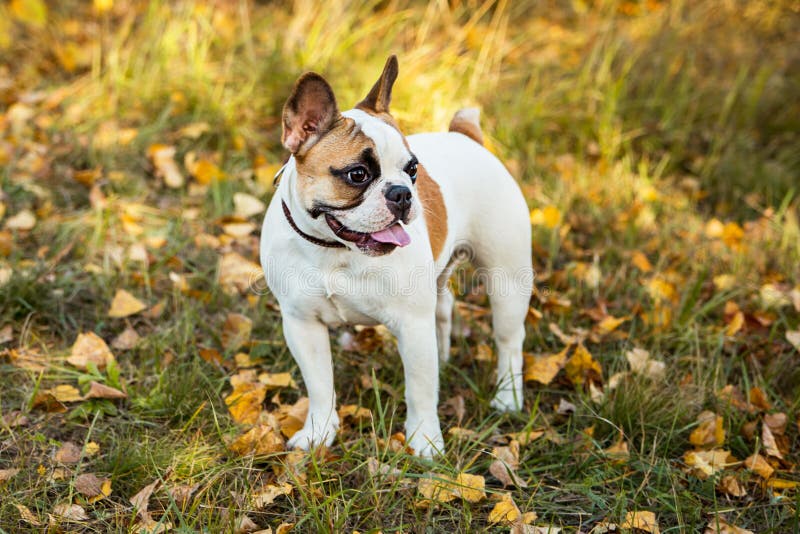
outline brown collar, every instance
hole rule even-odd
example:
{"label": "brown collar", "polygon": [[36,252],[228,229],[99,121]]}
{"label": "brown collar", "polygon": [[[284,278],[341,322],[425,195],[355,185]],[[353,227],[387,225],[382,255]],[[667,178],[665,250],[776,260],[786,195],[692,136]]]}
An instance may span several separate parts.
{"label": "brown collar", "polygon": [[289,209],[286,203],[282,200],[283,211],[288,223],[296,233],[306,240],[316,245],[329,248],[348,248],[343,243],[336,241],[329,241],[317,238],[306,233],[299,229],[292,217]]}

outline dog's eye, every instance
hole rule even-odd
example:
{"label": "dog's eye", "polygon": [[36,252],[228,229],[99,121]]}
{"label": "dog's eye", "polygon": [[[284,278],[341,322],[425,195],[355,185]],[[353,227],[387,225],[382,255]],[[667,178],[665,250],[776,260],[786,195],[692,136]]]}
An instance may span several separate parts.
{"label": "dog's eye", "polygon": [[413,184],[417,180],[417,167],[418,163],[416,160],[412,160],[406,167],[404,170],[410,177]]}
{"label": "dog's eye", "polygon": [[347,180],[355,184],[363,184],[367,182],[370,178],[369,173],[366,168],[359,166],[347,171]]}

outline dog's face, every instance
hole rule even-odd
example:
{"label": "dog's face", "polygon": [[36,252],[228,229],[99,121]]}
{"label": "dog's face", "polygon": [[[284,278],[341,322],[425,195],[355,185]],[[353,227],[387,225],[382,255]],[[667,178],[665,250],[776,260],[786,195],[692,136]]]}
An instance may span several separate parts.
{"label": "dog's face", "polygon": [[388,111],[392,86],[397,75],[397,61],[394,55],[388,60],[381,76],[365,99],[353,110],[340,114],[332,89],[322,77],[314,73],[306,73],[297,82],[283,109],[283,145],[294,154],[297,176],[296,188],[301,203],[311,216],[319,231],[352,245],[367,255],[381,255],[391,253],[396,247],[409,245],[410,237],[403,227],[418,216],[421,209],[415,190],[417,161]]}

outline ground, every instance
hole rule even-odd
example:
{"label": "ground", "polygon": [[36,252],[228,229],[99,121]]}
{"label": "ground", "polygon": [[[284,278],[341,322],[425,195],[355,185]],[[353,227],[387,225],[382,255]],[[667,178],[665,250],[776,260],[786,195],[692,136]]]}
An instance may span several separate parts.
{"label": "ground", "polygon": [[[265,3],[11,0],[0,8],[0,532],[53,531],[255,531],[340,532],[593,531],[636,528],[649,532],[738,532],[722,521],[755,532],[798,532],[800,499],[800,234],[796,180],[800,172],[800,57],[795,37],[800,15],[795,2],[517,1]],[[333,446],[310,455],[282,450],[303,417],[305,387],[282,338],[279,307],[257,276],[258,240],[262,212],[285,154],[280,145],[280,108],[298,74],[318,70],[331,81],[343,110],[361,99],[392,52],[400,58],[392,108],[404,132],[443,130],[457,108],[479,106],[488,145],[519,180],[531,209],[537,281],[527,325],[525,410],[503,416],[491,411],[494,358],[487,296],[470,283],[468,268],[453,279],[459,295],[451,361],[442,369],[441,412],[448,452],[431,462],[417,459],[404,450],[402,370],[394,341],[380,329],[331,331],[343,426]]]}

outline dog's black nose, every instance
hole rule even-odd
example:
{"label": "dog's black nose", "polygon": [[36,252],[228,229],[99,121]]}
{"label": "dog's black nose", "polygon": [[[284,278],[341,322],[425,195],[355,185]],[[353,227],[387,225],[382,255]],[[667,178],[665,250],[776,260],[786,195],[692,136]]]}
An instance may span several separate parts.
{"label": "dog's black nose", "polygon": [[385,196],[387,200],[387,205],[390,211],[399,219],[403,220],[408,213],[412,202],[412,192],[408,187],[401,185],[393,185],[386,191]]}

